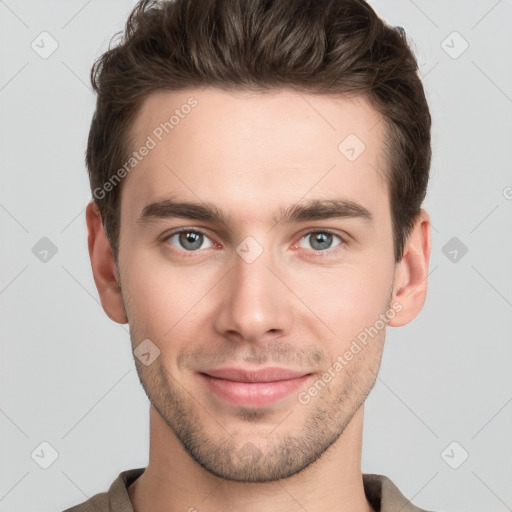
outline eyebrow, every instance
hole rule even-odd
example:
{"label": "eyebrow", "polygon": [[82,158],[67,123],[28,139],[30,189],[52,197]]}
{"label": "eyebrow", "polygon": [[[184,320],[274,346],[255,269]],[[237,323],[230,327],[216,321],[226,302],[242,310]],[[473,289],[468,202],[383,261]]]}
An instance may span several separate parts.
{"label": "eyebrow", "polygon": [[[296,223],[308,221],[336,218],[359,218],[369,223],[373,223],[373,215],[368,209],[349,200],[341,199],[334,199],[324,200],[314,199],[286,208],[281,207],[278,211],[278,216],[273,217],[274,222]],[[199,203],[183,201],[177,201],[171,198],[165,198],[151,203],[145,206],[137,220],[137,224],[147,224],[161,219],[180,218],[186,218],[196,220],[216,222],[222,224],[227,224],[228,218],[222,211],[213,204],[204,202]]]}

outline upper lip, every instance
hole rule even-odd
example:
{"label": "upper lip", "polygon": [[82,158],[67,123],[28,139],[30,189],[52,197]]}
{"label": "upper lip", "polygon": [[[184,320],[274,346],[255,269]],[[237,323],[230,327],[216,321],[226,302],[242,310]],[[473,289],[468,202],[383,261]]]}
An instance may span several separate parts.
{"label": "upper lip", "polygon": [[247,370],[235,368],[225,368],[209,370],[201,372],[212,377],[239,382],[270,382],[286,380],[297,378],[307,375],[310,372],[304,371],[299,371],[276,367],[270,367],[254,370]]}

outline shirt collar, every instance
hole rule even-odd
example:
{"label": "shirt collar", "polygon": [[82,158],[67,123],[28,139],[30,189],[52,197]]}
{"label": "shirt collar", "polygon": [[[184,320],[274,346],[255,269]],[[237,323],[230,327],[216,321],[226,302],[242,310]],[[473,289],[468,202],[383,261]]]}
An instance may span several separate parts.
{"label": "shirt collar", "polygon": [[[369,474],[363,473],[363,484],[365,493],[368,500],[376,512],[426,512],[411,503],[401,492],[398,488],[388,477],[378,474]],[[146,468],[137,468],[121,472],[111,486],[108,492],[108,496],[112,511],[134,512],[128,493],[128,486],[140,476],[144,472]]]}

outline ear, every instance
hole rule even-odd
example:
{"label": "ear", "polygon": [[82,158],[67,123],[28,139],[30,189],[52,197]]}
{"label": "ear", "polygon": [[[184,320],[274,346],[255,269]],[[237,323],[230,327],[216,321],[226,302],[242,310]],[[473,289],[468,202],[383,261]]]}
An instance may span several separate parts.
{"label": "ear", "polygon": [[419,313],[423,307],[426,298],[428,279],[428,269],[431,247],[430,233],[431,229],[430,217],[425,210],[421,210],[417,217],[413,228],[406,242],[402,259],[398,264],[395,272],[394,287],[392,303],[399,302],[403,308],[388,322],[389,326],[399,327],[411,322]]}
{"label": "ear", "polygon": [[86,212],[86,219],[88,231],[88,246],[94,280],[99,293],[102,306],[108,317],[117,323],[124,324],[128,322],[123,303],[117,270],[114,258],[109,241],[104,230],[98,206],[93,200],[87,205]]}

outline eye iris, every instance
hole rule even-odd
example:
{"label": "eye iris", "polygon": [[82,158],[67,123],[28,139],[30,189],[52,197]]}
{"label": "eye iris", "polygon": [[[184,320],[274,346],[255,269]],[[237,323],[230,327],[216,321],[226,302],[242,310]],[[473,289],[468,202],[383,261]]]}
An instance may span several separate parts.
{"label": "eye iris", "polygon": [[[188,231],[183,232],[179,233],[179,241],[182,246],[183,247],[188,250],[193,250],[199,248],[202,244],[203,239],[203,235],[200,233]],[[191,245],[186,244],[192,244]]]}
{"label": "eye iris", "polygon": [[333,235],[329,233],[316,233],[312,235],[312,241],[311,245],[314,249],[321,250],[329,248],[332,242]]}

